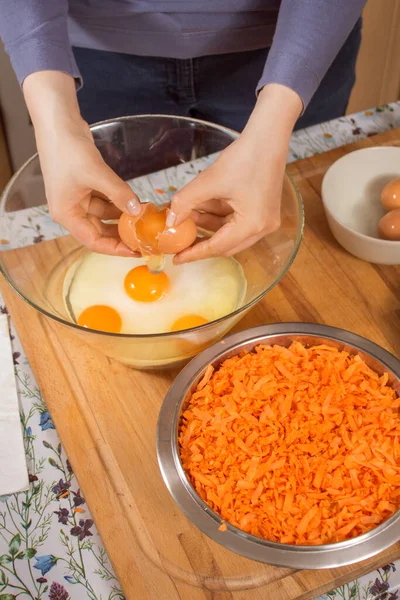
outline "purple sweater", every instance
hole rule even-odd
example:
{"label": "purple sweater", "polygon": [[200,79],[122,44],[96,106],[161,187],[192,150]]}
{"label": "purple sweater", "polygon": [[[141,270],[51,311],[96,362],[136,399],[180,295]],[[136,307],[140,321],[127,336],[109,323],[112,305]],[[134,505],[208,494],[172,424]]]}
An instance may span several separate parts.
{"label": "purple sweater", "polygon": [[198,56],[252,50],[272,46],[257,89],[271,82],[280,83],[296,91],[307,105],[323,77],[360,15],[367,0],[45,0],[0,0],[0,34],[21,83],[28,74],[41,70],[61,70],[80,80],[80,75],[70,45],[140,55],[180,58],[193,58]]}

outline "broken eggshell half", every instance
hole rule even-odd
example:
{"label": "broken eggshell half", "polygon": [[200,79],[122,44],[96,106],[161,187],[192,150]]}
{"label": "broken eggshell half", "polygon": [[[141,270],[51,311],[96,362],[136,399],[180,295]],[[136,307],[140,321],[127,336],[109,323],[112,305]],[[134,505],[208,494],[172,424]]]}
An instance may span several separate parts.
{"label": "broken eggshell half", "polygon": [[120,217],[118,223],[118,230],[121,240],[133,251],[140,251],[142,255],[177,254],[192,245],[196,239],[197,235],[197,228],[193,219],[189,218],[184,221],[178,226],[167,228],[166,223],[167,214],[169,209],[166,207],[158,208],[152,203],[147,203],[142,205],[142,211],[140,215],[134,216],[124,213]]}

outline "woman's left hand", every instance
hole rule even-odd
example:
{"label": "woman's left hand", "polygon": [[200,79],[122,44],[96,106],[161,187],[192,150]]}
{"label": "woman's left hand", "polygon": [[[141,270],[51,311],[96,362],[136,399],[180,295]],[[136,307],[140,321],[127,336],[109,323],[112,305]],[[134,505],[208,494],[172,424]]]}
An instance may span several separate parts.
{"label": "woman's left hand", "polygon": [[211,237],[198,243],[175,256],[175,263],[180,264],[216,256],[232,256],[254,244],[264,236],[277,230],[280,225],[280,209],[282,189],[290,135],[301,110],[301,100],[294,91],[276,84],[270,84],[261,91],[256,105],[248,124],[240,137],[221,153],[216,161],[176,194],[173,198],[167,225],[171,226],[179,224],[190,215],[199,227],[215,232]]}

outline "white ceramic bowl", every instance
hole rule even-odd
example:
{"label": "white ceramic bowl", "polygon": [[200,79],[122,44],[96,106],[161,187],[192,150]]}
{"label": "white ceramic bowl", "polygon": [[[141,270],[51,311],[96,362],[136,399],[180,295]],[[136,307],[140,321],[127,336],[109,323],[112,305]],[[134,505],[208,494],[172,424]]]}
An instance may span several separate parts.
{"label": "white ceramic bowl", "polygon": [[322,184],[322,199],[329,226],[336,240],[350,253],[362,259],[372,263],[392,265],[400,263],[400,241],[390,241],[379,239],[377,230],[378,222],[385,212],[380,202],[380,193],[384,186],[393,179],[400,178],[400,147],[373,147],[355,151],[346,155],[334,163],[325,174]]}

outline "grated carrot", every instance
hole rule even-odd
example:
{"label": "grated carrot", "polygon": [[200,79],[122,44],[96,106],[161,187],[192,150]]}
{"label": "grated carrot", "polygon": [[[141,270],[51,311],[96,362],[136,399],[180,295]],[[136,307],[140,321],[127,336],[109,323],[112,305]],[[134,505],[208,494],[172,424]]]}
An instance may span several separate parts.
{"label": "grated carrot", "polygon": [[314,545],[337,542],[363,534],[391,516],[400,506],[400,399],[389,383],[389,374],[378,375],[359,357],[326,345],[307,347],[295,341],[288,349],[278,346],[259,346],[254,351],[229,358],[217,369],[209,366],[182,414],[179,430],[179,450],[182,464],[196,492],[222,519],[221,532],[229,523],[251,534],[277,542],[301,545]]}

